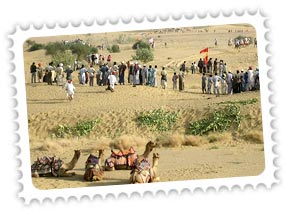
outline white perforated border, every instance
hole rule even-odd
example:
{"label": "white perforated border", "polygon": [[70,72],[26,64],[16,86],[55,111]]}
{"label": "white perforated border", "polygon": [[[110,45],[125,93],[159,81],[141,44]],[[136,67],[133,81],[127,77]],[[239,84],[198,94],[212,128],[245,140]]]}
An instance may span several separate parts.
{"label": "white perforated border", "polygon": [[[79,200],[86,197],[90,199],[107,198],[128,197],[154,195],[167,195],[175,193],[180,194],[214,190],[213,191],[251,188],[255,189],[259,187],[271,188],[275,184],[279,183],[277,176],[278,171],[277,160],[278,158],[275,139],[276,121],[273,117],[274,115],[274,96],[273,77],[271,65],[271,52],[269,23],[269,19],[261,10],[253,9],[254,10],[229,11],[176,14],[172,15],[148,16],[120,18],[100,19],[92,21],[85,21],[36,25],[21,26],[17,25],[8,37],[10,44],[9,50],[10,56],[11,104],[13,108],[14,116],[14,131],[15,147],[17,152],[17,160],[19,164],[18,171],[20,175],[18,182],[21,187],[18,196],[27,204],[35,200],[41,202],[48,200],[54,201],[61,199],[68,201],[75,198]],[[128,31],[148,29],[185,27],[209,25],[236,24],[234,23],[247,23],[255,26],[258,42],[258,55],[261,85],[261,97],[264,138],[265,170],[259,176],[239,177],[210,179],[155,183],[149,184],[104,186],[47,190],[39,190],[34,187],[31,180],[30,167],[29,136],[28,132],[27,113],[24,70],[23,51],[23,44],[29,37],[52,36],[71,34],[82,34],[121,31]]]}

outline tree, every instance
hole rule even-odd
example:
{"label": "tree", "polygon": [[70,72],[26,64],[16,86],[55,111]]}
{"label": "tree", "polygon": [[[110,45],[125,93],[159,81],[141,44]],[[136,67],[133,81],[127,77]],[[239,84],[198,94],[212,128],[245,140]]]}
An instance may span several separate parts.
{"label": "tree", "polygon": [[132,49],[142,49],[143,48],[150,49],[150,45],[146,42],[142,40],[138,41],[137,42],[133,44]]}
{"label": "tree", "polygon": [[46,55],[50,55],[52,56],[56,54],[61,52],[61,53],[68,49],[67,46],[68,45],[65,45],[61,42],[52,42],[48,43],[45,47],[46,51],[45,53]]}
{"label": "tree", "polygon": [[44,48],[45,46],[43,44],[35,43],[31,45],[31,46],[28,50],[29,52],[39,50]]}
{"label": "tree", "polygon": [[138,49],[136,50],[136,54],[137,55],[133,56],[133,60],[139,60],[143,62],[144,63],[146,63],[152,61],[154,58],[154,56],[151,50],[152,49],[143,48]]}
{"label": "tree", "polygon": [[72,65],[75,59],[75,57],[70,50],[65,50],[67,51],[61,52],[59,51],[52,55],[52,60],[56,66],[57,65],[60,63],[61,63],[65,66],[68,65]]}

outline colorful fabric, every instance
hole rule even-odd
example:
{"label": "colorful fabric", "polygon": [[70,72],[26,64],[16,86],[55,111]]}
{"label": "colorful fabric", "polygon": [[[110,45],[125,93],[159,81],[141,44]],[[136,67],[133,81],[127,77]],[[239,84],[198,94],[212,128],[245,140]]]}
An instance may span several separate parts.
{"label": "colorful fabric", "polygon": [[207,64],[208,62],[208,48],[204,48],[206,49],[202,49],[200,52],[200,55],[202,53],[206,53],[204,59],[204,64]]}
{"label": "colorful fabric", "polygon": [[43,156],[45,157],[38,158],[31,166],[31,170],[32,174],[37,172],[39,174],[37,175],[42,175],[51,174],[54,176],[59,176],[59,170],[61,166],[62,166],[64,162],[62,160],[58,159],[54,156],[53,157],[47,156]]}
{"label": "colorful fabric", "polygon": [[94,155],[90,154],[85,163],[85,169],[92,168],[96,166],[97,165],[99,165],[99,157],[98,157]]}
{"label": "colorful fabric", "polygon": [[131,146],[129,150],[121,150],[117,152],[113,151],[112,149],[111,154],[111,156],[110,157],[106,159],[105,164],[106,165],[112,168],[115,167],[115,168],[119,166],[126,166],[126,168],[131,167],[133,167],[134,163],[135,159],[136,161],[137,155],[136,156],[135,151],[133,148]]}
{"label": "colorful fabric", "polygon": [[146,158],[144,158],[141,162],[135,164],[137,165],[135,167],[139,172],[144,171],[148,171],[151,167],[151,165],[148,159]]}

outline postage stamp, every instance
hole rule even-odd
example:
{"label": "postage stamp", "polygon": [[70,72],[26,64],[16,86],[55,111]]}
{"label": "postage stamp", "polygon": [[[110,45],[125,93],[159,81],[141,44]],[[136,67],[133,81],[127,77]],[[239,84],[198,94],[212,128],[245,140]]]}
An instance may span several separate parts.
{"label": "postage stamp", "polygon": [[15,110],[18,114],[16,120],[19,126],[15,131],[19,138],[17,145],[20,149],[19,156],[21,177],[18,181],[23,187],[18,196],[28,204],[34,199],[38,200],[75,197],[79,199],[83,196],[91,198],[100,197],[138,194],[142,196],[147,191],[154,193],[175,190],[179,193],[189,191],[226,188],[264,185],[270,188],[277,180],[273,173],[278,169],[274,164],[275,155],[271,149],[274,147],[270,98],[270,55],[267,51],[270,44],[268,37],[267,17],[259,11],[242,13],[193,15],[185,14],[177,17],[132,18],[127,20],[101,21],[86,23],[46,26],[34,26],[24,29],[18,25],[9,37],[13,43],[11,50],[15,56],[11,61],[15,68],[12,74],[15,78],[16,101]]}

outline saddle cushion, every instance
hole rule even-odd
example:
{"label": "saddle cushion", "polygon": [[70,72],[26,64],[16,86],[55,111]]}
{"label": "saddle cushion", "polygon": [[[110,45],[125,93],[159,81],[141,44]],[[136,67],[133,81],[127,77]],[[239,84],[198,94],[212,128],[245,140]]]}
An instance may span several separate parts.
{"label": "saddle cushion", "polygon": [[95,165],[99,164],[99,158],[96,156],[92,154],[90,154],[85,163],[87,166],[87,164],[89,165],[92,164],[90,165]]}
{"label": "saddle cushion", "polygon": [[135,151],[132,146],[129,150],[121,150],[117,152],[113,151],[112,149],[111,154],[111,156],[110,157],[106,159],[105,164],[106,165],[112,168],[112,167],[116,167],[115,168],[119,166],[126,166],[126,168],[131,167],[134,165],[134,161],[136,160],[137,156],[135,153]]}
{"label": "saddle cushion", "polygon": [[31,170],[32,174],[36,172],[40,175],[52,174],[54,176],[59,176],[59,170],[63,163],[63,161],[58,158],[57,159],[54,155],[53,157],[48,156],[44,156],[42,157],[37,159],[31,166]]}
{"label": "saddle cushion", "polygon": [[135,168],[140,172],[145,171],[149,171],[151,167],[151,165],[148,159],[144,158],[141,162],[135,163]]}

